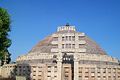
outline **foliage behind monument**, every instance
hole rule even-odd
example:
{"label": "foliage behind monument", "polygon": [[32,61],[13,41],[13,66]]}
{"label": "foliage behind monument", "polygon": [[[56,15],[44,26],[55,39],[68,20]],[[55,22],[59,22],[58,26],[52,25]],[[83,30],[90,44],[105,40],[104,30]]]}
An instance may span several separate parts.
{"label": "foliage behind monument", "polygon": [[9,38],[9,34],[7,34],[11,31],[10,28],[10,17],[7,11],[8,10],[3,9],[5,8],[0,8],[0,59],[2,63],[2,65],[6,63],[9,63],[11,60],[10,55],[11,55],[8,50],[8,48],[9,48],[11,44],[11,40]]}

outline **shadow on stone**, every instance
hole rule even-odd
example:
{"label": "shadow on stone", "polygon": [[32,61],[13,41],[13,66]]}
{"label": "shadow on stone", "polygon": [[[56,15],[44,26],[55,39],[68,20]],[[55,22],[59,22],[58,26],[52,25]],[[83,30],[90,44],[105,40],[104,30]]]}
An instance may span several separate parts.
{"label": "shadow on stone", "polygon": [[31,73],[31,66],[29,64],[25,63],[20,63],[16,65],[16,71],[15,69],[16,76],[16,80],[31,80],[31,75],[30,77]]}

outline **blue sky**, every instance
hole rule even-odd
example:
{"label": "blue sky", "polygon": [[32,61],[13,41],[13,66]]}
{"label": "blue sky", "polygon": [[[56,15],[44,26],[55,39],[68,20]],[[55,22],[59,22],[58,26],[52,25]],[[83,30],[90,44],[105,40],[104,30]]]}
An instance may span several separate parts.
{"label": "blue sky", "polygon": [[58,26],[64,25],[67,23],[72,24],[70,25],[75,25],[77,30],[81,32],[84,32],[101,46],[109,55],[120,59],[120,0],[0,0],[0,7],[6,8],[11,16],[11,28],[10,37],[12,40],[12,44],[9,50],[12,54],[12,61],[15,61],[17,57],[26,53],[41,40],[45,37],[54,32],[55,32]]}

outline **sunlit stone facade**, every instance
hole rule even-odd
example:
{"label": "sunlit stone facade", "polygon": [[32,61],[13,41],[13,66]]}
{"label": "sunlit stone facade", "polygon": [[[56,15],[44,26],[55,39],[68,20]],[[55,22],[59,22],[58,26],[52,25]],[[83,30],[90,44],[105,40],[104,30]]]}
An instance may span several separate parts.
{"label": "sunlit stone facade", "polygon": [[30,52],[24,55],[17,58],[16,65],[16,75],[20,76],[24,76],[29,80],[120,80],[120,67],[118,59],[112,57],[107,55],[105,51],[100,48],[96,43],[87,36],[86,35],[85,33],[79,32],[76,31],[75,26],[65,25],[66,26],[62,26],[58,27],[57,32],[54,33],[38,43]]}

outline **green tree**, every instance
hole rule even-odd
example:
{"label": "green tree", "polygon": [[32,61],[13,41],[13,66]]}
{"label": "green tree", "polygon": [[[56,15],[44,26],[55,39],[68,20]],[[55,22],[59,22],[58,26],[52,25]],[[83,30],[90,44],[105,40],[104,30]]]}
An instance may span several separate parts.
{"label": "green tree", "polygon": [[11,44],[11,40],[8,38],[9,34],[7,34],[11,31],[10,28],[10,17],[7,11],[7,10],[4,9],[0,7],[0,58],[2,65],[6,62],[7,63],[9,63],[11,60],[10,55],[11,55],[8,50],[8,48],[9,48]]}

